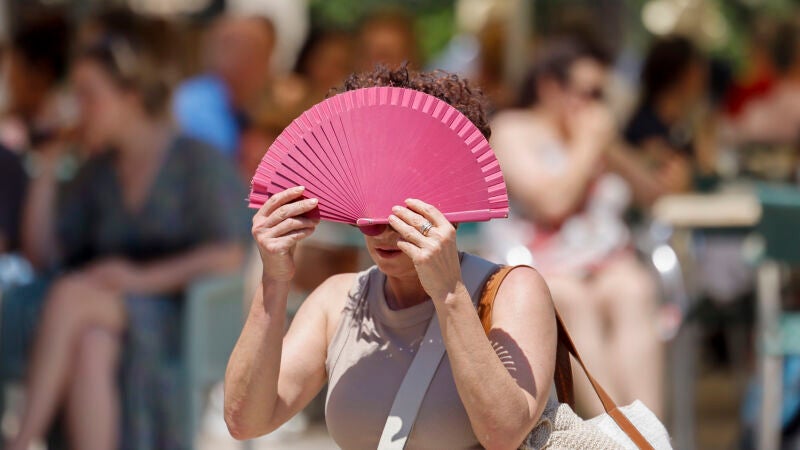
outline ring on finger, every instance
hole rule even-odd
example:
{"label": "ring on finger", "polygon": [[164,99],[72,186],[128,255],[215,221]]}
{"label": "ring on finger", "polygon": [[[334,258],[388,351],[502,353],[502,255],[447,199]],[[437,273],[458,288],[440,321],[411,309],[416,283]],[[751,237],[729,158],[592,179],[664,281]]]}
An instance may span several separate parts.
{"label": "ring on finger", "polygon": [[432,223],[428,221],[426,222],[420,226],[420,231],[422,235],[427,237],[429,232],[433,227]]}

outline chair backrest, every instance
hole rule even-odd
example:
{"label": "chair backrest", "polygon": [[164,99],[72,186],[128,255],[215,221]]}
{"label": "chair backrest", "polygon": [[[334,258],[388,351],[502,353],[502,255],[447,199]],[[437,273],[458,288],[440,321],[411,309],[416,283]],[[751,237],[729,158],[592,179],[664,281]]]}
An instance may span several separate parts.
{"label": "chair backrest", "polygon": [[229,357],[242,329],[243,319],[242,301],[244,293],[243,276],[240,274],[229,276],[204,278],[191,284],[186,294],[183,317],[183,350],[185,382],[185,388],[187,392],[186,430],[189,439],[193,440],[197,433],[206,397],[213,384],[223,379]]}
{"label": "chair backrest", "polygon": [[756,229],[764,238],[766,243],[764,256],[768,259],[791,264],[800,264],[800,210],[800,189],[793,186],[783,185],[771,185],[765,184],[759,186],[757,190],[759,200],[762,207],[761,217]]}

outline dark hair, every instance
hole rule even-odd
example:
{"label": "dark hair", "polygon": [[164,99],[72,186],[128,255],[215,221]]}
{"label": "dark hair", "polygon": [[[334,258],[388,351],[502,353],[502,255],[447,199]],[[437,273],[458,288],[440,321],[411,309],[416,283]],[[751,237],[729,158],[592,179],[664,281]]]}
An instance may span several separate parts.
{"label": "dark hair", "polygon": [[144,109],[150,116],[158,116],[167,113],[173,84],[177,76],[177,71],[170,62],[168,56],[170,52],[164,49],[167,45],[155,36],[163,38],[165,34],[164,24],[158,21],[132,16],[126,30],[109,30],[90,43],[79,49],[75,56],[75,60],[88,60],[99,64],[120,88],[136,91],[140,95]]}
{"label": "dark hair", "polygon": [[486,113],[487,101],[482,91],[465,80],[454,74],[439,70],[431,72],[421,72],[410,70],[405,64],[398,68],[391,69],[383,65],[377,65],[373,71],[351,74],[340,89],[331,90],[332,94],[370,87],[387,86],[406,88],[412,89],[426,93],[439,99],[454,107],[468,118],[481,132],[487,139],[492,135]]}
{"label": "dark hair", "polygon": [[795,64],[798,57],[798,50],[800,50],[800,30],[794,23],[783,23],[777,29],[773,40],[772,51],[772,57],[776,66],[779,71],[784,72],[788,70]]}
{"label": "dark hair", "polygon": [[569,37],[561,37],[547,43],[541,51],[535,58],[523,82],[519,97],[518,107],[527,107],[540,101],[537,92],[539,82],[545,79],[551,79],[563,84],[568,82],[570,69],[578,60],[589,59],[607,67],[611,61],[610,55],[600,46],[591,45],[581,40]]}
{"label": "dark hair", "polygon": [[306,76],[308,75],[308,66],[310,58],[314,56],[314,52],[321,46],[330,41],[343,41],[348,43],[352,41],[352,37],[350,33],[346,31],[337,29],[312,29],[302,47],[297,58],[294,68],[295,73]]}
{"label": "dark hair", "polygon": [[11,48],[21,56],[33,69],[44,72],[55,82],[59,81],[65,76],[68,66],[71,31],[69,24],[61,15],[51,14],[34,17],[13,33],[10,40]]}
{"label": "dark hair", "polygon": [[689,39],[681,36],[669,36],[656,41],[651,47],[645,59],[641,73],[642,95],[642,102],[649,103],[678,83],[691,65],[702,60],[702,56],[700,52]]}
{"label": "dark hair", "polygon": [[561,37],[546,43],[541,53],[536,57],[523,82],[517,106],[524,108],[539,102],[538,83],[546,79],[554,80],[563,85],[569,81],[569,71],[576,62],[582,59],[590,59],[605,67],[611,63],[611,58],[605,50],[598,46],[593,46],[572,37]]}

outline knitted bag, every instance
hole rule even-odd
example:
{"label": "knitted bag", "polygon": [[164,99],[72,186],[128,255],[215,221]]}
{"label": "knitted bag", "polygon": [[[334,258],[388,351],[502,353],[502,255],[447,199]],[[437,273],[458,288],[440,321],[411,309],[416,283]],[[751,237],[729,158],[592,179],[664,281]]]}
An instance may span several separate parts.
{"label": "knitted bag", "polygon": [[[668,433],[663,425],[645,405],[638,401],[620,409],[587,370],[557,310],[555,314],[558,338],[554,379],[558,401],[549,401],[539,421],[523,443],[521,449],[613,449],[625,450],[630,449],[651,450],[671,449]],[[587,376],[606,412],[586,422],[574,413],[574,397],[570,355],[574,357]],[[487,336],[491,327],[492,307],[501,283],[510,272],[519,266],[507,266],[499,269],[487,282],[478,305],[478,314]]]}

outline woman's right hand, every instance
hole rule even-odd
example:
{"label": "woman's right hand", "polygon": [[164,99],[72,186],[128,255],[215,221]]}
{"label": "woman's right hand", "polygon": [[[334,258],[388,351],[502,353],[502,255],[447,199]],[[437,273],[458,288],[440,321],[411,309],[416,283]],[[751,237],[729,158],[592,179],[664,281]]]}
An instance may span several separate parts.
{"label": "woman's right hand", "polygon": [[263,276],[268,280],[289,282],[293,277],[295,272],[293,256],[297,243],[312,234],[320,220],[300,216],[315,209],[318,203],[318,199],[307,199],[296,201],[304,192],[304,187],[298,186],[278,193],[270,197],[254,216],[253,221],[252,233],[256,241],[263,264]]}
{"label": "woman's right hand", "polygon": [[598,154],[602,154],[608,149],[611,142],[615,138],[616,128],[611,112],[606,106],[598,103],[594,103],[586,105],[575,111],[568,123],[572,135],[574,140],[579,147],[589,150]]}

